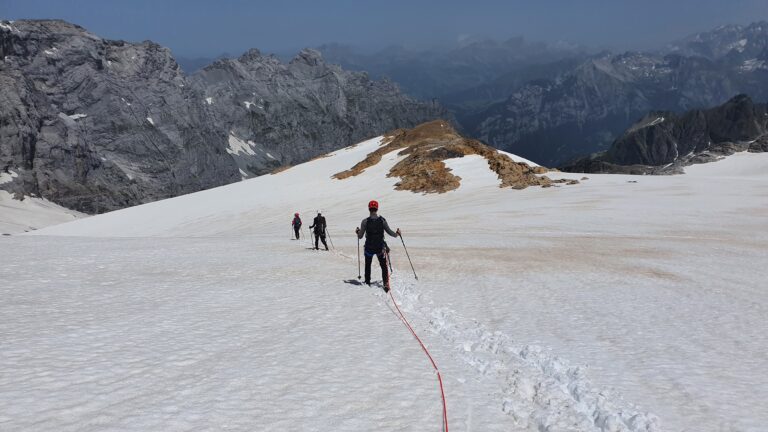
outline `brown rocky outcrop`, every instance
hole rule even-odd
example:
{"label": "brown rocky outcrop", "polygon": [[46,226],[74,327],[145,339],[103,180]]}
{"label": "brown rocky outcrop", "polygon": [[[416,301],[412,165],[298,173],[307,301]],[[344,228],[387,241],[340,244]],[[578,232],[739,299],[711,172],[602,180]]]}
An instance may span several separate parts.
{"label": "brown rocky outcrop", "polygon": [[406,157],[393,166],[387,177],[399,177],[400,181],[396,185],[396,189],[425,193],[441,193],[457,189],[460,185],[461,178],[453,174],[443,161],[470,155],[480,155],[488,161],[489,168],[498,175],[501,187],[521,189],[531,186],[544,186],[552,183],[548,177],[538,175],[547,172],[545,167],[532,167],[524,163],[514,161],[508,156],[476,140],[464,138],[457,133],[449,123],[442,119],[422,124],[412,129],[399,129],[385,135],[384,144],[350,169],[333,175],[338,180],[358,175],[366,169],[379,163],[385,154],[399,150],[398,155]]}

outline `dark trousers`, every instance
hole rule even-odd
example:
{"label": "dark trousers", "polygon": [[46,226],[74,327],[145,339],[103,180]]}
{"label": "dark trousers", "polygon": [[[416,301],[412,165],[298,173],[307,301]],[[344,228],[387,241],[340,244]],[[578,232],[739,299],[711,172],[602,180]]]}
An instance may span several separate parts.
{"label": "dark trousers", "polygon": [[328,246],[325,239],[325,234],[323,233],[316,233],[318,232],[314,233],[315,239],[315,249],[319,249],[318,244],[318,240],[322,241],[323,244],[326,250],[328,250]]}
{"label": "dark trousers", "polygon": [[299,225],[295,225],[294,228],[295,236],[297,240],[300,238],[300,227]]}
{"label": "dark trousers", "polygon": [[388,265],[387,260],[388,258],[386,254],[385,249],[381,249],[378,253],[374,251],[365,250],[364,257],[365,255],[365,283],[370,285],[371,277],[371,267],[373,258],[375,255],[378,259],[381,269],[382,273],[382,279],[384,286],[388,286],[389,278]]}

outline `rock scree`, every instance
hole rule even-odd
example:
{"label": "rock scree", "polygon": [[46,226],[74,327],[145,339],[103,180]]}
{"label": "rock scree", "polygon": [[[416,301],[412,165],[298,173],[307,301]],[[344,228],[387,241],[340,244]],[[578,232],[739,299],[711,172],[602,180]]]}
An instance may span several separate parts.
{"label": "rock scree", "polygon": [[539,175],[548,172],[545,167],[532,167],[522,162],[518,162],[479,141],[462,137],[446,120],[435,120],[417,126],[411,129],[398,129],[385,134],[382,146],[348,170],[335,174],[333,178],[341,180],[358,175],[366,169],[379,163],[384,155],[399,150],[398,156],[407,156],[393,166],[387,176],[401,178],[395,186],[396,189],[424,193],[442,193],[457,189],[460,185],[461,178],[453,174],[443,161],[470,155],[480,155],[488,161],[489,168],[497,174],[500,180],[500,187],[510,187],[514,189],[523,189],[529,186],[550,186],[553,182],[548,177]]}

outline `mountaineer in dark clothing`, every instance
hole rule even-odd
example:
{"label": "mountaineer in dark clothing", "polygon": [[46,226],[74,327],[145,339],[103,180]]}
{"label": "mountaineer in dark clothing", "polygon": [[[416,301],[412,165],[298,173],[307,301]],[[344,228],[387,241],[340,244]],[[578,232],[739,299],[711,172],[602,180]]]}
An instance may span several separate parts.
{"label": "mountaineer in dark clothing", "polygon": [[315,249],[318,250],[318,240],[322,241],[326,251],[328,250],[328,246],[326,242],[326,220],[319,211],[317,215],[314,219],[313,224],[308,228],[312,228],[315,238]]}
{"label": "mountaineer in dark clothing", "polygon": [[302,222],[300,218],[299,213],[295,213],[294,218],[292,222],[292,226],[294,231],[296,240],[299,240],[300,236],[300,231],[302,224]]}
{"label": "mountaineer in dark clothing", "polygon": [[384,232],[393,237],[398,237],[401,233],[399,228],[393,232],[385,219],[377,214],[379,205],[377,201],[369,201],[369,217],[363,220],[360,227],[355,231],[359,239],[366,237],[364,248],[365,264],[365,283],[370,285],[371,277],[371,267],[373,256],[377,257],[381,268],[384,291],[388,292],[390,288],[389,282],[388,261],[389,248],[384,240]]}

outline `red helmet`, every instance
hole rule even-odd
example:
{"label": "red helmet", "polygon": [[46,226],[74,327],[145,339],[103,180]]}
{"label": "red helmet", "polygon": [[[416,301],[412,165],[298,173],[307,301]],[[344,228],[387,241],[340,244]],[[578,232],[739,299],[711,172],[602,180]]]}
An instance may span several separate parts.
{"label": "red helmet", "polygon": [[295,217],[299,217],[299,213],[295,213]]}
{"label": "red helmet", "polygon": [[379,206],[378,202],[375,200],[373,200],[369,202],[368,207],[370,209],[374,209],[378,210]]}

